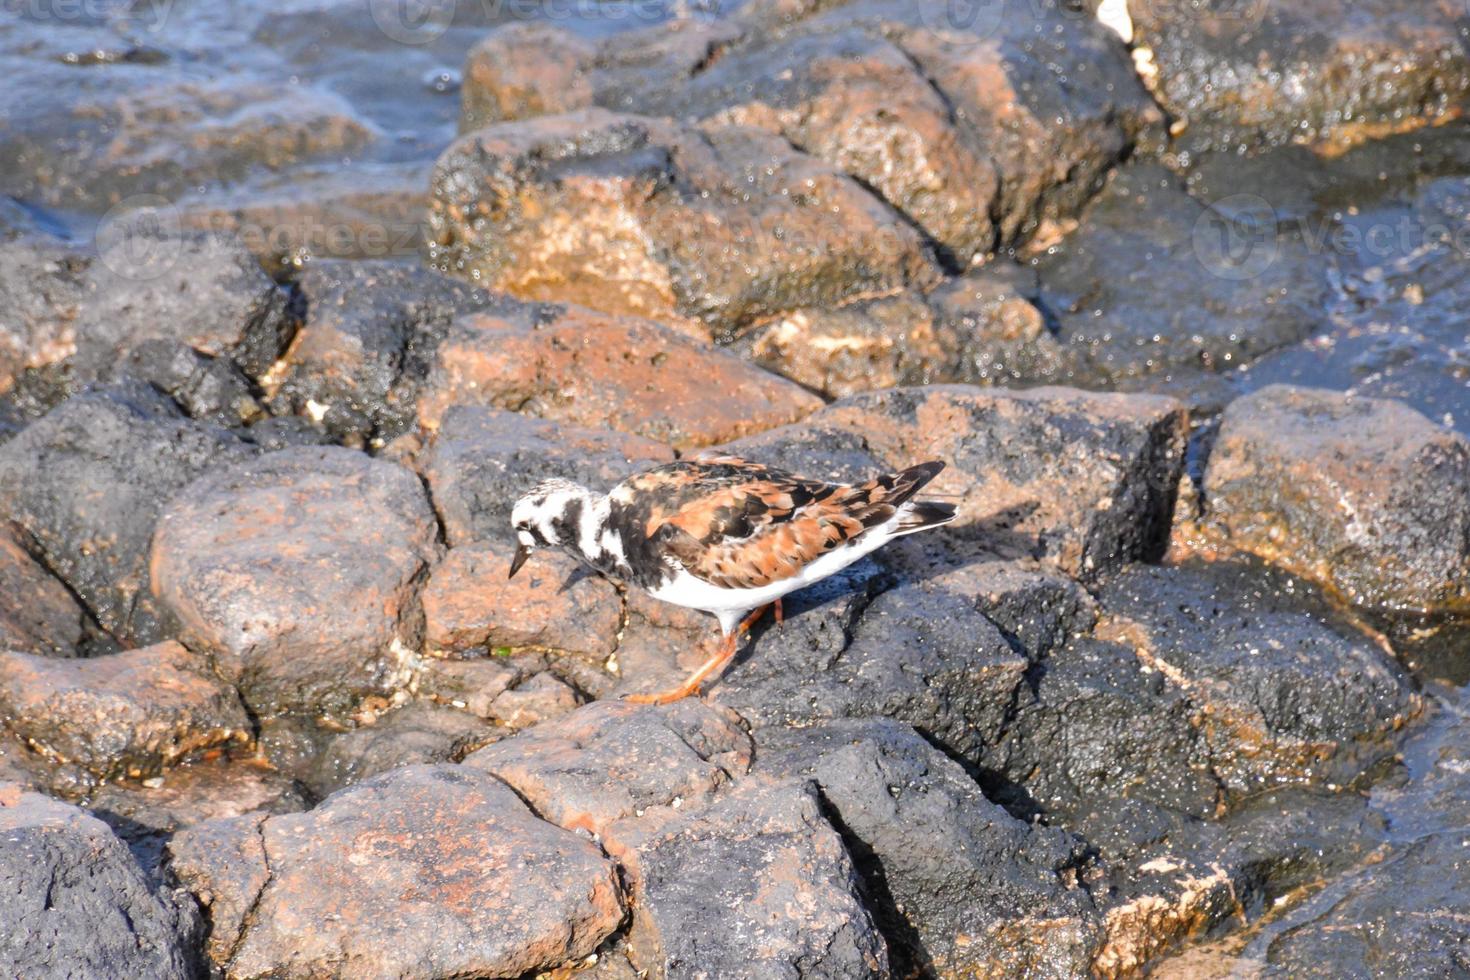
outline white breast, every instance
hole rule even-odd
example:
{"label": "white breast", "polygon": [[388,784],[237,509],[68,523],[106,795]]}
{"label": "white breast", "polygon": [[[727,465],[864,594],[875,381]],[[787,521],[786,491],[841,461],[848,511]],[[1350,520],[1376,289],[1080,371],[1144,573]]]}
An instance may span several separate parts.
{"label": "white breast", "polygon": [[891,531],[901,517],[897,515],[890,521],[873,529],[852,542],[828,552],[802,568],[796,575],[759,588],[747,589],[723,588],[704,581],[679,568],[670,582],[649,593],[656,598],[675,605],[709,612],[719,617],[727,633],[731,627],[726,622],[738,621],[741,615],[825,578],[847,567],[883,545],[895,536]]}

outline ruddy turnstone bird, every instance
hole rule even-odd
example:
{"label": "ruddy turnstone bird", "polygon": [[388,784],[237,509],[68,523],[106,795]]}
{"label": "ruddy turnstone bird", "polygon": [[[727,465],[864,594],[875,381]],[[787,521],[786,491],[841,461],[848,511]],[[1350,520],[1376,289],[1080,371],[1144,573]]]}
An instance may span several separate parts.
{"label": "ruddy turnstone bird", "polygon": [[512,521],[519,544],[509,570],[512,578],[536,548],[559,548],[602,574],[642,588],[661,601],[713,614],[725,637],[718,651],[676,688],[629,698],[644,703],[666,703],[688,696],[733,658],[740,635],[773,603],[779,623],[781,597],[840,571],[894,538],[951,522],[956,515],[953,504],[913,498],[943,469],[943,462],[927,462],[853,486],[808,479],[732,456],[702,455],[656,467],[628,478],[605,496],[563,479],[543,482],[521,497],[513,508]]}

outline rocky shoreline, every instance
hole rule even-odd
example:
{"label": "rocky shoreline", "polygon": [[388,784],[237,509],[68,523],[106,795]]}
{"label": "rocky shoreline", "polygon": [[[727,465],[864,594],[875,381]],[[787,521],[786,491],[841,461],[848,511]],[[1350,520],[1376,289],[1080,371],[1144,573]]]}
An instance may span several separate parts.
{"label": "rocky shoreline", "polygon": [[[238,81],[173,72],[188,45],[124,12],[88,24],[7,11],[0,56],[33,93],[0,102],[0,702],[0,964],[28,976],[819,977],[1433,975],[1467,968],[1463,683],[1470,679],[1470,450],[1459,233],[1470,206],[1463,11],[1377,0],[1358,19],[1262,0],[1203,16],[1192,3],[1154,2],[1123,25],[1065,5],[1027,4],[959,24],[936,3],[750,1],[727,11],[596,33],[462,9],[420,48],[348,4],[306,4],[250,26],[243,47],[343,84],[284,98],[260,64]],[[707,696],[656,708],[621,700],[680,679],[716,642],[711,622],[549,558],[509,582],[511,502],[537,480],[560,475],[604,490],[632,471],[712,445],[819,478],[851,480],[935,457],[948,465],[931,489],[957,504],[955,524],[893,545],[788,600],[784,624],[763,623]],[[465,64],[424,129],[387,135],[415,113],[364,86],[360,51],[425,70],[452,50]],[[386,258],[358,234],[403,225],[412,241]],[[357,229],[334,248],[312,247],[297,233],[329,223]],[[117,207],[90,238],[69,233],[66,216]],[[1406,214],[1418,238],[1373,236]],[[1402,81],[1350,92],[1388,69]]]}

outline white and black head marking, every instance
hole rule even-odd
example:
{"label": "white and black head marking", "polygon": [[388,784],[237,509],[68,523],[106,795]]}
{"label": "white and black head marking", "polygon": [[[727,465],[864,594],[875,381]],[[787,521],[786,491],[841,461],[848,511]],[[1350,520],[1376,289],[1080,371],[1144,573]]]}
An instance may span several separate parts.
{"label": "white and black head marking", "polygon": [[518,538],[518,547],[510,567],[509,577],[514,577],[532,552],[539,547],[575,549],[589,508],[594,504],[594,494],[586,488],[564,479],[549,479],[539,484],[518,499],[512,510],[512,524]]}

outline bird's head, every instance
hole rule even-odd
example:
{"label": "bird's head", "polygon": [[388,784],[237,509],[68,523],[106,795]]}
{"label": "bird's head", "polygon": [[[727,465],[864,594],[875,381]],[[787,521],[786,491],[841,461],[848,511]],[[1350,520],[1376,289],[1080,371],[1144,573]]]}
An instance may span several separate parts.
{"label": "bird's head", "polygon": [[512,510],[512,524],[517,537],[518,547],[510,566],[509,577],[513,578],[535,549],[546,547],[575,551],[584,517],[594,504],[596,495],[585,487],[563,479],[549,479],[537,485],[517,500]]}

